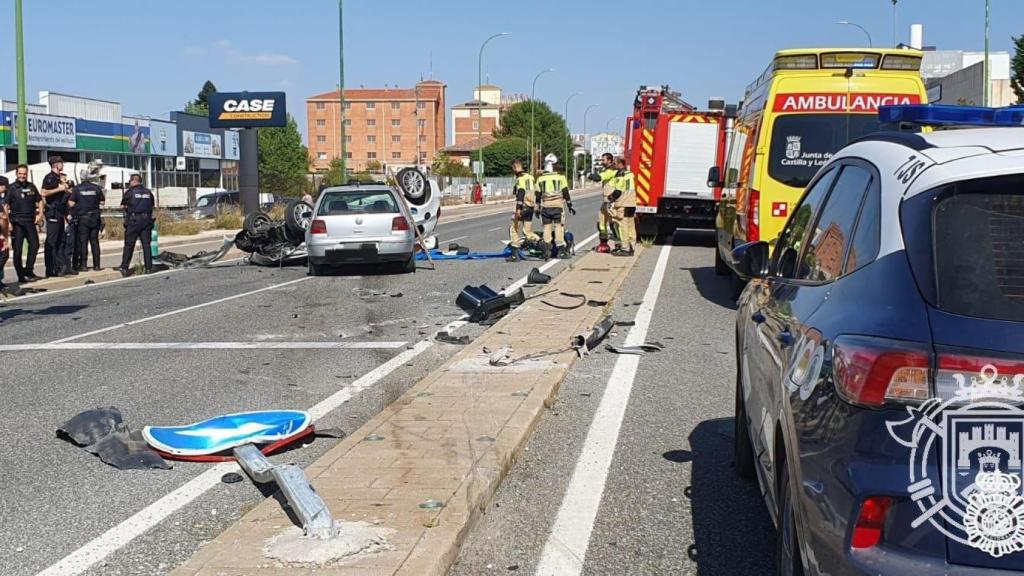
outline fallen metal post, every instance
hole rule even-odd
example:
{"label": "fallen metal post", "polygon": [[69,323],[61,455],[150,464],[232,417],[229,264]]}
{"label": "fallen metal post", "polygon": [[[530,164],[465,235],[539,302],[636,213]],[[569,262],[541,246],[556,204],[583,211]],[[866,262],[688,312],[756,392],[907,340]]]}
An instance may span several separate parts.
{"label": "fallen metal post", "polygon": [[283,465],[276,465],[266,458],[254,444],[247,444],[233,449],[234,456],[245,472],[257,483],[276,482],[301,523],[306,536],[321,539],[328,539],[337,536],[337,530],[329,510],[325,503],[308,482],[303,471],[297,466],[291,464]]}

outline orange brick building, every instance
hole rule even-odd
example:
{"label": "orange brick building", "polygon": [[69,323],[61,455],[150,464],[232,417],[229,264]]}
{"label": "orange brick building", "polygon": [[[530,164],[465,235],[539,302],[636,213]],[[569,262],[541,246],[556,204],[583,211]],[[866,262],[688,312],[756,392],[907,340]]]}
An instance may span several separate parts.
{"label": "orange brick building", "polygon": [[[390,168],[430,164],[438,151],[446,146],[446,120],[445,83],[434,80],[418,82],[414,88],[361,88],[345,90],[345,103],[347,168],[352,171],[365,171],[368,162],[375,161]],[[341,156],[341,137],[339,92],[337,90],[307,98],[308,147],[313,171],[326,171],[331,160]]]}

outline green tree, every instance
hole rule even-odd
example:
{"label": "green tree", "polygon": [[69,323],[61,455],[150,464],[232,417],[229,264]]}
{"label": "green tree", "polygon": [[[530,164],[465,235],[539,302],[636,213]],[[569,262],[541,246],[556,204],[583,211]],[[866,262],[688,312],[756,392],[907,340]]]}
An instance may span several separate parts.
{"label": "green tree", "polygon": [[1015,50],[1011,63],[1012,76],[1011,81],[1012,88],[1017,98],[1017,103],[1024,104],[1024,33],[1020,36],[1012,38]]}
{"label": "green tree", "polygon": [[308,150],[302,143],[297,124],[292,116],[288,115],[287,126],[282,128],[264,128],[259,130],[258,136],[260,185],[262,191],[300,197],[307,186],[307,175],[309,168]]}
{"label": "green tree", "polygon": [[471,168],[456,160],[451,159],[446,152],[438,152],[431,166],[431,171],[438,176],[447,177],[469,177],[473,175]]}
{"label": "green tree", "polygon": [[[534,134],[536,146],[541,148],[540,159],[549,153],[553,153],[564,161],[568,132],[567,126],[563,117],[551,109],[548,104],[542,101],[535,101]],[[499,138],[516,137],[526,141],[530,136],[531,102],[527,101],[517,103],[509,107],[502,116],[501,121],[502,126],[494,135]],[[523,158],[528,159],[528,151]]]}
{"label": "green tree", "polygon": [[379,161],[375,160],[368,160],[366,164],[366,172],[373,173],[380,173],[382,170],[382,165]]}
{"label": "green tree", "polygon": [[209,112],[209,96],[217,92],[216,86],[208,79],[203,85],[195,100],[189,101],[185,106],[186,113],[208,116]]}
{"label": "green tree", "polygon": [[324,174],[323,183],[329,186],[337,186],[342,184],[342,175],[343,165],[340,158],[335,158],[330,161],[328,171]]}
{"label": "green tree", "polygon": [[528,157],[528,147],[527,142],[524,138],[514,137],[501,138],[483,149],[483,158],[486,177],[512,176],[513,172],[511,165],[513,161],[517,159],[525,163]]}

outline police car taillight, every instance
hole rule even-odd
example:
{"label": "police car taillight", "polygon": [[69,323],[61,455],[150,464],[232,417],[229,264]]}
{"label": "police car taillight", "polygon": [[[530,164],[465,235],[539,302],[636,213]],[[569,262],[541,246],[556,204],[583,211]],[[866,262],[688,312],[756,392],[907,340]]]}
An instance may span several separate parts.
{"label": "police car taillight", "polygon": [[882,539],[884,526],[892,501],[891,497],[879,496],[867,497],[862,503],[852,533],[851,546],[856,549],[870,548],[879,544]]}
{"label": "police car taillight", "polygon": [[881,407],[890,401],[901,402],[916,402],[928,399],[931,395],[931,380],[930,375],[932,355],[929,345],[921,343],[862,336],[839,336],[833,344],[833,378],[837,392],[846,402],[867,407]]}

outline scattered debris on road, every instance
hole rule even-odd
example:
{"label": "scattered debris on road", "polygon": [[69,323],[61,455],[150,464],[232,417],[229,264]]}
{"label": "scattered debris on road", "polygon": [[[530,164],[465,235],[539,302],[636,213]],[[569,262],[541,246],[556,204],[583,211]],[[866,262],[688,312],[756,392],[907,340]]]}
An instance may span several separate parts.
{"label": "scattered debris on road", "polygon": [[635,346],[619,346],[611,344],[606,344],[606,349],[617,354],[622,354],[641,355],[647,352],[659,352],[663,350],[664,346],[656,341]]}
{"label": "scattered debris on road", "polygon": [[547,300],[541,300],[542,303],[553,308],[561,310],[573,310],[583,307],[587,302],[587,297],[583,294],[579,294],[563,292],[558,292],[558,295],[580,300],[579,302],[567,305],[562,305],[553,303]]}
{"label": "scattered debris on road", "polygon": [[614,324],[613,316],[605,316],[592,330],[588,335],[579,334],[574,337],[571,344],[573,349],[576,350],[580,357],[586,356],[591,351],[607,336]]}
{"label": "scattered debris on road", "polygon": [[131,432],[118,408],[110,407],[84,411],[73,417],[58,428],[57,436],[73,443],[98,457],[105,463],[121,470],[140,469],[170,469],[172,465],[167,462],[138,435]]}
{"label": "scattered debris on road", "polygon": [[207,267],[224,257],[227,253],[235,244],[234,239],[226,238],[219,249],[211,252],[201,251],[191,256],[168,251],[160,252],[154,259],[154,269],[158,271],[170,269],[191,268],[196,268]]}
{"label": "scattered debris on road", "polygon": [[528,284],[540,285],[547,284],[551,281],[551,276],[547,274],[543,273],[537,268],[533,268],[530,272],[527,279]]}
{"label": "scattered debris on road", "polygon": [[489,359],[489,364],[492,366],[507,366],[511,364],[510,358],[511,348],[507,347],[503,347],[490,354]]}
{"label": "scattered debris on road", "polygon": [[446,331],[439,331],[435,336],[436,341],[448,344],[461,345],[466,345],[470,343],[470,339],[468,335],[455,336]]}

